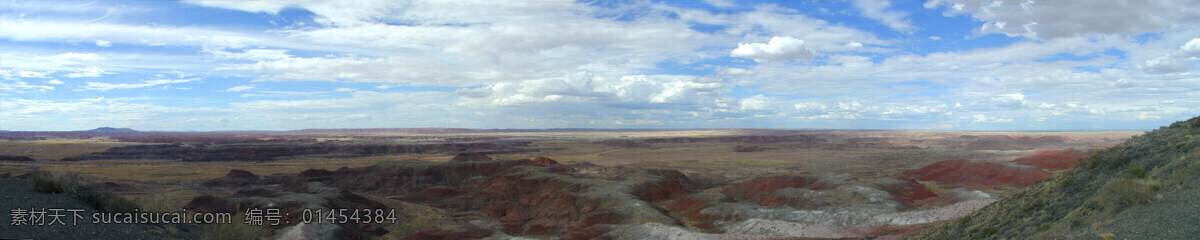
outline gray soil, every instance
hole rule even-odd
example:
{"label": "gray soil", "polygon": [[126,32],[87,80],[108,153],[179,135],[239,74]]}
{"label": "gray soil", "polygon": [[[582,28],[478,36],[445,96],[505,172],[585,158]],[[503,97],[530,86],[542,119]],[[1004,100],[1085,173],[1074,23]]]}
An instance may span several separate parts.
{"label": "gray soil", "polygon": [[1196,178],[1181,186],[1184,188],[1164,193],[1162,199],[1130,209],[1120,214],[1113,219],[1112,224],[1099,228],[1094,232],[1101,233],[1114,233],[1117,239],[1194,239],[1200,236],[1200,205],[1197,201],[1200,197],[1200,178]]}
{"label": "gray soil", "polygon": [[[92,215],[96,210],[67,195],[42,193],[34,190],[28,180],[0,178],[0,239],[193,239],[198,238],[199,232],[195,226],[162,225],[142,224],[92,224]],[[61,212],[65,216],[60,218],[65,225],[60,224],[39,226],[27,225],[16,226],[12,224],[14,210],[20,208],[24,209],[37,208],[84,209],[80,214],[84,219],[75,218],[77,225],[72,222],[73,214],[66,211]],[[48,218],[46,223],[50,222]]]}

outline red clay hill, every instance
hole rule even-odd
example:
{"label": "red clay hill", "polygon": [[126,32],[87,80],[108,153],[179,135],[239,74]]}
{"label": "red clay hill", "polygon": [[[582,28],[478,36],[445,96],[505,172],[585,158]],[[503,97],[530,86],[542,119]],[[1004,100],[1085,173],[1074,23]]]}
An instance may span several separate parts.
{"label": "red clay hill", "polygon": [[975,162],[963,160],[951,160],[938,162],[918,169],[903,172],[905,176],[924,181],[934,181],[949,184],[958,184],[977,188],[1004,185],[1031,186],[1041,179],[1050,178],[1052,174],[1034,167],[1002,162]]}
{"label": "red clay hill", "polygon": [[1097,153],[1093,150],[1089,151],[1080,151],[1068,148],[1069,149],[1057,150],[1040,150],[1020,158],[1016,159],[1013,161],[1021,164],[1035,166],[1042,169],[1062,170],[1071,168],[1078,164],[1080,159],[1086,158]]}

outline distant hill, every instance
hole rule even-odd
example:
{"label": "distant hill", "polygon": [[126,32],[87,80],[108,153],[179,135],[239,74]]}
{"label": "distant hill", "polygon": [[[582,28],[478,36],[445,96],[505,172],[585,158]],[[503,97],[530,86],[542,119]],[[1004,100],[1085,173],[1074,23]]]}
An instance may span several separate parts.
{"label": "distant hill", "polygon": [[1200,188],[1200,116],[1149,132],[1099,152],[1090,158],[1082,160],[1077,166],[1055,177],[1043,180],[1021,192],[976,211],[962,218],[945,222],[907,237],[911,239],[1087,239],[1194,239],[1200,232]]}
{"label": "distant hill", "polygon": [[119,128],[105,127],[102,127],[94,129],[91,130],[87,130],[87,132],[108,133],[134,133],[139,132],[139,131],[129,128]]}

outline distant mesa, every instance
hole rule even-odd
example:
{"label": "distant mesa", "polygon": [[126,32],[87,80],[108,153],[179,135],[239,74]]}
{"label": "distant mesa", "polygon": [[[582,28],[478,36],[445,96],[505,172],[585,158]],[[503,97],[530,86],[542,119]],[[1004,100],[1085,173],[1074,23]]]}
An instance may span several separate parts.
{"label": "distant mesa", "polygon": [[99,128],[94,129],[90,130],[87,130],[87,132],[93,132],[112,133],[132,133],[139,132],[139,131],[129,128],[119,128],[105,127],[101,127]]}
{"label": "distant mesa", "polygon": [[258,176],[248,171],[236,169],[231,169],[225,176],[225,178],[236,179],[240,179],[257,178]]}
{"label": "distant mesa", "polygon": [[535,166],[551,166],[560,165],[557,161],[550,158],[544,157],[537,157],[531,160],[532,161],[533,161]]}
{"label": "distant mesa", "polygon": [[27,156],[16,156],[4,155],[0,155],[0,161],[35,161],[35,160]]}

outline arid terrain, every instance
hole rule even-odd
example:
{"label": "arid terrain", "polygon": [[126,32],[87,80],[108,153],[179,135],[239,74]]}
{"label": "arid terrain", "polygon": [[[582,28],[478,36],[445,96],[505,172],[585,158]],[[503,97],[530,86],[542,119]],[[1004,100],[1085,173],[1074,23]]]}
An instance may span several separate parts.
{"label": "arid terrain", "polygon": [[[1083,159],[1143,132],[1009,132],[805,130],[632,130],[322,129],[274,132],[141,132],[129,129],[102,128],[89,131],[61,132],[0,132],[0,176],[40,181],[64,180],[132,202],[140,211],[239,212],[249,208],[278,209],[295,221],[275,226],[206,225],[162,226],[162,232],[185,238],[219,238],[223,236],[283,238],[384,239],[562,238],[568,239],[825,238],[900,238],[936,223],[954,219],[1070,169]],[[394,222],[298,223],[305,210],[364,209],[395,209]],[[2,238],[45,238],[35,226],[11,226],[8,215],[0,220]],[[110,200],[88,202],[97,209],[114,211]],[[47,191],[79,197],[73,187]]]}

